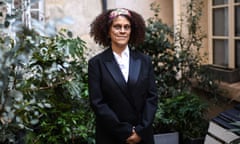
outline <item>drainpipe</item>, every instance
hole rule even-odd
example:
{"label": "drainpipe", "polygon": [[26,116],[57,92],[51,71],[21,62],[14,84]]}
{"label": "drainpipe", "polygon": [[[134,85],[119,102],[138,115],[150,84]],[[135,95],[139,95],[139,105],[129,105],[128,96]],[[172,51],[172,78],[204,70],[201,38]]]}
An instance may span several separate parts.
{"label": "drainpipe", "polygon": [[106,11],[107,9],[107,0],[102,0],[102,11]]}

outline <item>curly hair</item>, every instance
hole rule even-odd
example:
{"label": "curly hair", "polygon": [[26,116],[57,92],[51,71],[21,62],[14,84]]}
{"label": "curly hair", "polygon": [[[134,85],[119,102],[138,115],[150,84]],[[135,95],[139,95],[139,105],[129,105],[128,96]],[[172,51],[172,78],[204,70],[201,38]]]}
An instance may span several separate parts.
{"label": "curly hair", "polygon": [[[112,11],[117,10],[115,9],[110,9],[106,11],[105,11],[96,17],[90,26],[90,36],[93,37],[93,38],[96,43],[105,47],[109,47],[111,45],[111,41],[109,35],[110,26],[112,25],[112,20],[109,16]],[[124,16],[130,21],[131,25],[131,30],[130,39],[128,44],[132,46],[136,46],[140,44],[144,41],[145,35],[145,29],[146,27],[145,22],[141,15],[131,10],[126,9],[130,14],[130,16],[126,15],[122,15]]]}

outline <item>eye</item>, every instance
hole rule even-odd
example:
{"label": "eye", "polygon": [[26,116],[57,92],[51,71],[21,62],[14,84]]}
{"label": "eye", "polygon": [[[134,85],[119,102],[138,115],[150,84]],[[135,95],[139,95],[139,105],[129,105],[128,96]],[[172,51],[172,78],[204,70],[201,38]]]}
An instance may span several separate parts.
{"label": "eye", "polygon": [[129,25],[125,25],[124,28],[126,30],[130,30],[131,26]]}
{"label": "eye", "polygon": [[131,26],[127,24],[128,25],[124,25],[116,24],[117,25],[113,25],[113,28],[116,30],[121,30],[122,28],[126,31],[129,31],[131,28]]}
{"label": "eye", "polygon": [[113,25],[113,28],[117,30],[120,30],[122,26],[120,25]]}

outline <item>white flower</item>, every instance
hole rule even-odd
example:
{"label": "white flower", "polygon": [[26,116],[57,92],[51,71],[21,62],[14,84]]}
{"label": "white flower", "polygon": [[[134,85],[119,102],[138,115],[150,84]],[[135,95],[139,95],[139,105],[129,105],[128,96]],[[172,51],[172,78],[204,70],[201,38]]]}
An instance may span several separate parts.
{"label": "white flower", "polygon": [[40,54],[43,56],[47,55],[48,49],[44,47],[45,48],[41,48],[40,50]]}

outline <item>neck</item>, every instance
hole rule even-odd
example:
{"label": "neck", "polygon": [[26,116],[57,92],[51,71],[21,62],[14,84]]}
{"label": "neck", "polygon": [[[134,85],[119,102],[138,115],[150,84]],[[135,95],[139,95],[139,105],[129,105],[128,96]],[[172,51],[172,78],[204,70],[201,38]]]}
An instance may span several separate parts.
{"label": "neck", "polygon": [[121,56],[121,54],[125,49],[127,46],[128,45],[122,46],[113,46],[112,44],[112,50],[116,53]]}

